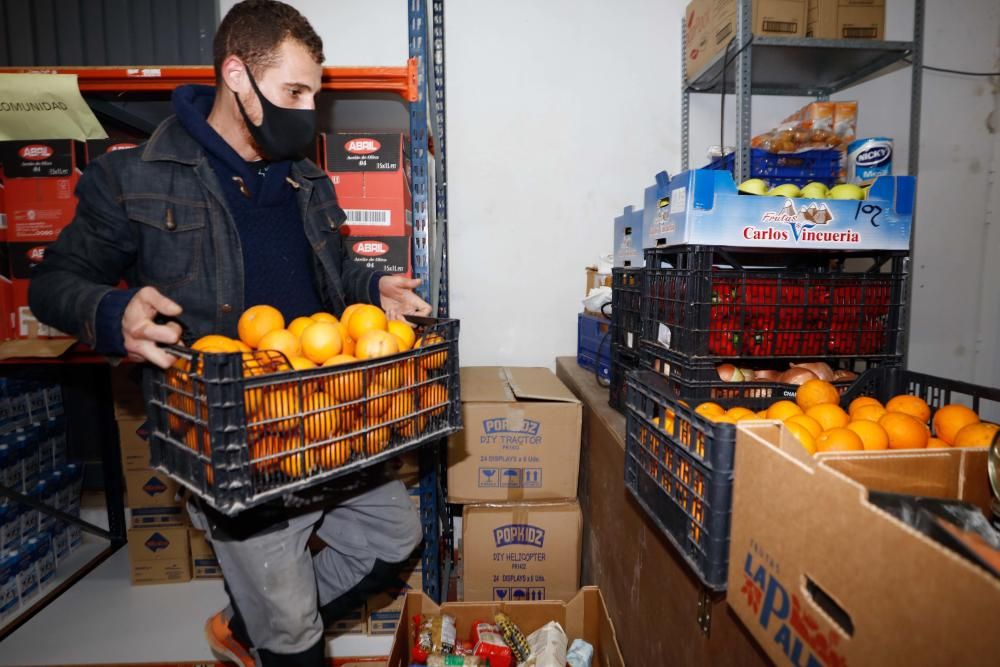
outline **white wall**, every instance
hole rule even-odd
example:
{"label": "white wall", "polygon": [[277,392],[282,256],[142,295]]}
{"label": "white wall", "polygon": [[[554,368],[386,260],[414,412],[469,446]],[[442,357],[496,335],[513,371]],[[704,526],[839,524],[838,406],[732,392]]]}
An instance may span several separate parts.
{"label": "white wall", "polygon": [[[680,29],[685,1],[511,0],[504,2],[452,0],[446,4],[449,204],[453,315],[462,318],[463,364],[505,363],[551,365],[555,356],[573,353],[584,266],[611,248],[611,220],[627,204],[641,205],[642,189],[661,168],[673,173],[680,167]],[[997,133],[987,129],[987,116],[994,114],[993,127],[1000,125],[996,88],[988,80],[928,73],[924,77],[921,177],[919,181],[910,366],[931,372],[1000,385],[1000,355],[992,352],[1000,331],[1000,266],[992,259],[1000,249],[1000,187],[990,187],[1000,163]],[[407,56],[405,0],[373,0],[331,3],[323,0],[295,0],[325,40],[328,64],[401,64]],[[928,1],[925,63],[962,69],[1000,70],[1000,4],[992,0]],[[898,171],[906,171],[909,71],[904,70],[855,87],[836,98],[860,100],[859,135],[895,137]],[[699,95],[692,99],[692,164],[699,164],[707,146],[718,143],[718,96]],[[756,98],[753,107],[753,131],[765,129],[807,100],[799,98]],[[888,0],[888,39],[909,39],[913,27],[909,0]],[[384,121],[384,112],[339,102],[334,112],[342,126]],[[727,143],[733,143],[731,98],[727,99]],[[221,0],[222,13],[234,2]]]}

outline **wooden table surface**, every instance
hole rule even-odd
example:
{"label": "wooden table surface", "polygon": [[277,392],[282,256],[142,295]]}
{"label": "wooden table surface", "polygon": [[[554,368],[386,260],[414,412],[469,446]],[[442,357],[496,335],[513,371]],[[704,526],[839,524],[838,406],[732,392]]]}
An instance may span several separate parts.
{"label": "wooden table surface", "polygon": [[578,367],[575,357],[557,358],[557,375],[583,403],[583,435],[579,495],[584,518],[582,585],[599,585],[604,595],[627,666],[632,667],[713,666],[728,665],[746,667],[771,664],[720,595],[710,601],[711,621],[708,635],[703,633],[698,622],[698,607],[703,589],[692,572],[624,487],[624,446],[625,418],[608,405],[608,389],[598,386],[593,372]]}

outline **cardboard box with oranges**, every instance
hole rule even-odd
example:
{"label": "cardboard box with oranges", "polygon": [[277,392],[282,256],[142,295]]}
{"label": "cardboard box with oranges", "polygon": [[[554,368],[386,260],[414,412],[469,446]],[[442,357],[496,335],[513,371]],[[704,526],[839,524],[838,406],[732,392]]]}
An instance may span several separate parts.
{"label": "cardboard box with oranges", "polygon": [[878,491],[966,501],[988,513],[991,499],[987,473],[987,448],[828,453],[815,458],[808,455],[788,431],[776,422],[753,422],[738,425],[727,602],[776,665],[994,665],[1000,648],[993,622],[1000,617],[1000,579],[900,521],[870,501],[869,492]]}

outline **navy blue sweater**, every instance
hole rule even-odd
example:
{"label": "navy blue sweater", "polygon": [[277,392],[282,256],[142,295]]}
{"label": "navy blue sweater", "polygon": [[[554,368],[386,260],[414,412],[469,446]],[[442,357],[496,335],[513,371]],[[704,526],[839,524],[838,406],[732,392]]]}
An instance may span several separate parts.
{"label": "navy blue sweater", "polygon": [[[182,126],[205,150],[206,156],[218,179],[239,234],[244,266],[245,307],[268,303],[279,309],[287,321],[324,309],[312,276],[312,251],[305,233],[294,190],[287,180],[292,162],[248,162],[243,160],[206,121],[214,101],[215,89],[207,86],[181,86],[174,91],[172,99],[175,113]],[[115,290],[104,297],[99,305],[96,348],[99,353],[121,356],[125,353],[120,321],[126,307],[136,290]],[[375,275],[370,286],[372,303],[379,303],[378,280],[381,276]]]}

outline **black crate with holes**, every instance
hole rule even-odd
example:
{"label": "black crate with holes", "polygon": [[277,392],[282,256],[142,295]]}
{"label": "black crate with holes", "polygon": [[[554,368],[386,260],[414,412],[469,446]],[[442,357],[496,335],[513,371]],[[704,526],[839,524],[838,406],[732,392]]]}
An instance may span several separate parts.
{"label": "black crate with holes", "polygon": [[447,436],[461,428],[458,344],[459,321],[412,317],[418,327],[416,348],[393,356],[300,371],[290,370],[286,357],[275,351],[215,354],[195,352],[165,371],[154,369],[144,378],[150,428],[151,462],[222,513],[230,515],[293,492],[301,492]]}
{"label": "black crate with holes", "polygon": [[612,335],[614,343],[634,354],[638,354],[642,330],[642,312],[641,305],[643,269],[639,268],[612,268]]}
{"label": "black crate with holes", "polygon": [[841,404],[846,407],[853,400],[861,396],[869,396],[875,398],[884,404],[892,397],[903,394],[918,396],[927,402],[933,412],[947,404],[958,403],[970,408],[977,413],[982,421],[1000,424],[1000,388],[991,387],[933,376],[896,367],[873,369],[860,376],[842,396]]}
{"label": "black crate with holes", "polygon": [[614,344],[612,351],[609,391],[609,404],[620,412],[624,412],[625,406],[626,374],[630,371],[639,368],[639,357],[630,350]]}
{"label": "black crate with holes", "polygon": [[[638,503],[673,545],[705,586],[713,590],[724,590],[726,586],[728,559],[736,428],[733,424],[711,422],[694,411],[695,405],[686,405],[671,397],[663,379],[649,371],[638,371],[627,374],[625,485]],[[741,405],[756,410],[766,407],[772,399],[759,399],[755,401],[718,401],[725,406]]]}
{"label": "black crate with holes", "polygon": [[[739,381],[723,380],[719,374],[717,361],[692,360],[668,350],[658,343],[643,340],[641,345],[640,366],[651,371],[664,378],[670,396],[676,399],[710,400],[723,399],[769,399],[773,401],[795,398],[797,385],[779,382],[775,380],[743,379]],[[835,379],[831,382],[842,394],[850,388],[859,374],[876,367],[898,367],[902,365],[901,357],[885,359],[831,359],[827,362],[833,370],[849,372],[843,379]],[[789,369],[789,362],[768,360],[741,360],[736,372],[752,378],[755,372],[766,371],[782,372]],[[817,361],[816,359],[801,359],[802,362]]]}
{"label": "black crate with holes", "polygon": [[699,246],[647,249],[642,293],[643,338],[689,358],[721,360],[767,358],[795,361],[838,358],[898,359],[905,349],[905,308],[909,262],[903,253],[851,254],[824,252],[754,252]]}

